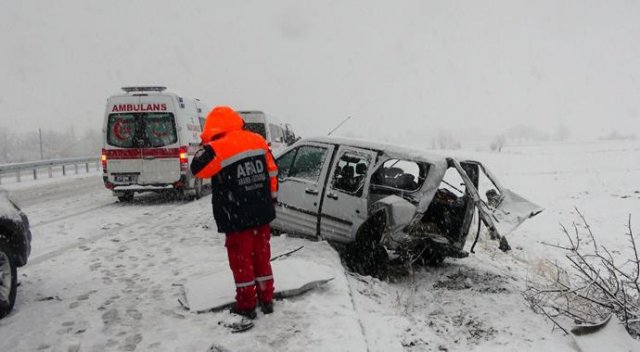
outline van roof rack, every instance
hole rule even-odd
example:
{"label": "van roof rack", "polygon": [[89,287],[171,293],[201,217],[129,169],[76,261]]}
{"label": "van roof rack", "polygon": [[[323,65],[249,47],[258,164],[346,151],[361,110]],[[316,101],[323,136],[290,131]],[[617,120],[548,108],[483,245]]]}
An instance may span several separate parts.
{"label": "van roof rack", "polygon": [[122,87],[122,91],[123,89],[126,93],[137,92],[161,92],[166,90],[167,88],[163,86],[132,86],[128,87]]}

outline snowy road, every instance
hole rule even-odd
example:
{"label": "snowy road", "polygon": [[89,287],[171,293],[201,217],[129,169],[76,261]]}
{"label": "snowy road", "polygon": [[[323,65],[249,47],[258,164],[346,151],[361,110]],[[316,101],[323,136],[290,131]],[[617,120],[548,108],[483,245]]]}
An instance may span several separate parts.
{"label": "snowy road", "polygon": [[[180,286],[187,278],[216,270],[228,270],[222,238],[215,231],[208,199],[191,202],[168,199],[152,194],[139,196],[130,204],[120,203],[105,190],[100,177],[96,175],[52,182],[42,185],[34,182],[32,187],[21,186],[12,193],[30,217],[34,237],[29,265],[20,271],[19,297],[13,314],[0,322],[0,351],[65,351],[70,350],[93,351],[126,351],[139,350],[178,351],[205,350],[213,343],[231,344],[235,336],[228,337],[228,331],[217,325],[221,314],[194,315],[184,311],[177,302]],[[334,331],[331,343],[340,348],[347,345],[358,350],[366,349],[358,319],[353,310],[344,275],[336,253],[325,243],[308,243],[299,239],[274,238],[272,245],[275,254],[300,242],[305,242],[305,250],[317,260],[327,262],[338,271],[330,292],[317,292],[322,298],[311,301],[293,299],[279,303],[278,312],[264,319],[254,330],[258,334],[275,328],[274,334],[266,334],[258,343],[266,349],[298,350],[298,346],[316,341],[319,349],[327,344],[323,341],[324,333]],[[258,342],[237,337],[234,349],[254,350]],[[331,321],[337,311],[342,315],[338,324]],[[317,318],[326,317],[311,326],[312,320],[304,314]],[[353,333],[361,337],[355,342]]]}
{"label": "snowy road", "polygon": [[345,273],[334,250],[324,242],[313,242],[281,236],[272,240],[273,254],[304,244],[305,248],[296,255],[333,267],[337,278],[325,287],[301,297],[278,302],[273,316],[260,315],[255,328],[246,333],[232,335],[217,323],[225,313],[192,314],[182,309],[176,301],[185,280],[216,270],[228,270],[223,240],[215,231],[208,197],[192,202],[167,199],[151,194],[138,197],[130,204],[119,203],[103,186],[99,173],[8,186],[30,218],[34,237],[29,265],[19,270],[20,285],[14,313],[0,321],[0,351],[205,351],[214,342],[234,351],[503,351],[573,350],[570,339],[552,331],[552,324],[529,310],[521,296],[528,274],[541,268],[544,259],[561,258],[562,253],[555,253],[540,242],[557,243],[563,241],[558,225],[577,221],[574,205],[583,211],[605,243],[622,251],[626,243],[624,235],[628,214],[640,214],[640,147],[637,142],[623,145],[552,146],[507,148],[501,153],[476,153],[473,157],[486,161],[503,183],[544,206],[547,210],[521,227],[510,240],[514,250],[506,254],[497,250],[497,243],[482,237],[474,255],[460,260],[447,259],[442,267],[421,269],[392,283]]}

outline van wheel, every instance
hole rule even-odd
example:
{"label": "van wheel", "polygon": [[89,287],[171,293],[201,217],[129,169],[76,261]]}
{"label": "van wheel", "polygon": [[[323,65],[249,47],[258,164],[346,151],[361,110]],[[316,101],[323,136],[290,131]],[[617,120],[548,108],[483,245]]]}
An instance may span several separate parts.
{"label": "van wheel", "polygon": [[17,271],[15,262],[9,250],[8,245],[3,242],[0,242],[0,318],[2,318],[11,312],[14,306],[15,302],[17,286]]}
{"label": "van wheel", "polygon": [[203,193],[203,183],[202,179],[196,179],[194,182],[195,193],[194,197],[195,199],[199,199],[202,197]]}
{"label": "van wheel", "polygon": [[124,194],[120,195],[117,196],[120,202],[130,202],[132,201],[134,197],[134,193],[132,192],[125,192]]}
{"label": "van wheel", "polygon": [[359,229],[354,242],[348,244],[345,249],[345,262],[350,269],[362,275],[369,275],[380,278],[384,278],[387,274],[389,262],[389,257],[385,248],[380,242],[380,238],[385,225],[385,218],[383,213],[378,213],[367,220]]}

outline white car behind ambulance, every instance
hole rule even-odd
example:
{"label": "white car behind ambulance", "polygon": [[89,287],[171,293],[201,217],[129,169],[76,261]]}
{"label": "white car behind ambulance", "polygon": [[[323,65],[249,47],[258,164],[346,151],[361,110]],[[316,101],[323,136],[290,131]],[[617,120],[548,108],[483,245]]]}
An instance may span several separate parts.
{"label": "white car behind ambulance", "polygon": [[272,151],[275,156],[279,155],[287,146],[295,142],[296,138],[292,130],[290,125],[282,125],[278,119],[274,116],[268,115],[261,111],[238,111],[245,123],[245,129],[263,136],[267,141]]}
{"label": "white car behind ambulance", "polygon": [[166,90],[166,87],[145,87],[123,87],[123,93],[108,97],[103,127],[103,147],[102,152],[103,180],[106,188],[111,190],[120,201],[131,201],[136,192],[178,192],[183,195],[198,198],[203,194],[203,181],[190,174],[189,164],[200,143],[200,135],[205,116],[208,110],[198,99],[183,97]]}

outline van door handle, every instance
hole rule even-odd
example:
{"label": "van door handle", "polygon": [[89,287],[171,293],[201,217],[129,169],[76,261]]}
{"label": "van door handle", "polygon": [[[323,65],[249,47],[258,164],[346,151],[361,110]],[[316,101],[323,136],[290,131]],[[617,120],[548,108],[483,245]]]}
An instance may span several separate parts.
{"label": "van door handle", "polygon": [[335,200],[339,199],[338,198],[337,194],[333,193],[334,192],[329,192],[328,194],[327,192],[327,197],[331,198]]}
{"label": "van door handle", "polygon": [[313,195],[318,195],[319,193],[318,191],[310,188],[306,188],[305,191],[305,193]]}
{"label": "van door handle", "polygon": [[155,160],[155,157],[153,156],[145,156],[144,159],[147,160]]}

